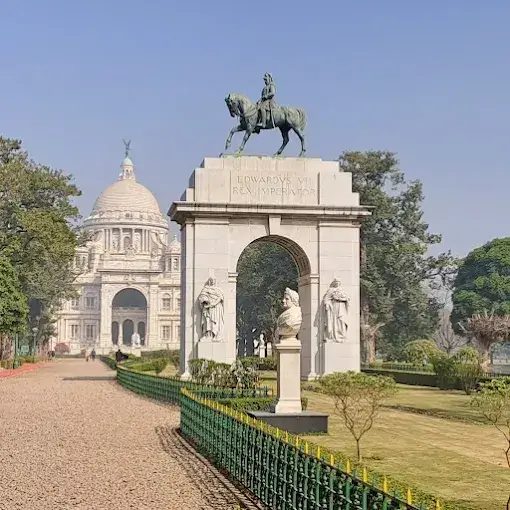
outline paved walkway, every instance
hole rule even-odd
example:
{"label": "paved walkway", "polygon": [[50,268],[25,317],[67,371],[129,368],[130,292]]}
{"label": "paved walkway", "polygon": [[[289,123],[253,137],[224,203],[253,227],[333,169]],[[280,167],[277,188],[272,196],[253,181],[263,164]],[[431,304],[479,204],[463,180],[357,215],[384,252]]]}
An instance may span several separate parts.
{"label": "paved walkway", "polygon": [[234,508],[239,496],[215,471],[191,453],[175,431],[179,421],[179,411],[139,397],[119,387],[112,378],[114,373],[99,361],[65,360],[40,367],[35,371],[0,381],[0,510],[59,510],[74,509],[85,510],[170,509],[189,510]]}

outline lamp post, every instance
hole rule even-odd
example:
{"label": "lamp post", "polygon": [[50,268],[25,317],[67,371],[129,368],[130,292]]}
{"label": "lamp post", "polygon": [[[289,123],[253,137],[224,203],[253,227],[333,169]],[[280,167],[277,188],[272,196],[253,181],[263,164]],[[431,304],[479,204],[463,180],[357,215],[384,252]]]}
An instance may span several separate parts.
{"label": "lamp post", "polygon": [[36,338],[37,333],[38,331],[38,327],[33,327],[35,328],[32,328],[33,337],[32,344],[32,351],[31,355],[34,356],[35,356]]}
{"label": "lamp post", "polygon": [[14,335],[14,344],[13,353],[14,357],[13,364],[13,368],[15,369],[19,367],[18,354],[18,335],[16,332]]}

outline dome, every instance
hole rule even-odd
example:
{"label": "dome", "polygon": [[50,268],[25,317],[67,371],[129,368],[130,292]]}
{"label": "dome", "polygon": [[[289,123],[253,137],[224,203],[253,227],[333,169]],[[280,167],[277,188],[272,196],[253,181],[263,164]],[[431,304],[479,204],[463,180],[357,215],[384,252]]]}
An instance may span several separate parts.
{"label": "dome", "polygon": [[170,252],[176,253],[180,253],[181,249],[181,244],[177,238],[177,234],[174,234],[171,242],[168,246],[167,251]]}
{"label": "dome", "polygon": [[121,165],[122,170],[117,181],[105,189],[100,195],[95,202],[90,215],[85,222],[85,226],[89,227],[97,223],[111,222],[120,220],[127,221],[135,220],[141,223],[150,223],[167,228],[167,221],[160,209],[158,202],[150,190],[135,180],[134,165],[128,154]]}
{"label": "dome", "polygon": [[103,191],[94,204],[91,216],[95,216],[106,212],[117,211],[140,212],[162,216],[158,203],[151,191],[133,179],[122,179],[111,185]]}

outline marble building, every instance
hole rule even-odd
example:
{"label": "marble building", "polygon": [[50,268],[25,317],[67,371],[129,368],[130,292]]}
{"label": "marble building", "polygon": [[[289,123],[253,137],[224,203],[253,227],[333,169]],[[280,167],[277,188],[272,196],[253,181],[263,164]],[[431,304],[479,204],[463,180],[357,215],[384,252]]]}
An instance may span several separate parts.
{"label": "marble building", "polygon": [[118,180],[103,191],[96,201],[90,214],[84,222],[84,228],[90,235],[91,239],[86,246],[77,250],[75,263],[78,276],[75,282],[80,296],[65,303],[57,316],[56,328],[57,332],[52,344],[68,343],[72,354],[94,347],[97,353],[107,353],[120,347],[125,352],[131,352],[133,333],[138,333],[142,350],[179,349],[180,327],[180,260],[181,246],[176,236],[170,241],[168,221],[161,211],[154,195],[136,180],[134,166],[127,149]]}

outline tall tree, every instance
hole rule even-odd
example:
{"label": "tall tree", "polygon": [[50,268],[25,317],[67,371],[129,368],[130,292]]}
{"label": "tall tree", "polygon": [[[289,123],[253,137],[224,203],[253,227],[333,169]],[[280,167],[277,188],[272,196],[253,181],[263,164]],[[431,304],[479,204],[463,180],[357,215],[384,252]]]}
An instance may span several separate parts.
{"label": "tall tree", "polygon": [[10,350],[11,344],[10,334],[21,332],[25,328],[27,323],[28,310],[27,297],[23,295],[17,273],[8,258],[0,254],[0,360],[4,359]]}
{"label": "tall tree", "polygon": [[293,258],[285,249],[274,243],[268,242],[250,244],[242,253],[237,266],[238,277],[237,286],[237,329],[241,345],[239,351],[251,354],[253,345],[252,340],[253,334],[258,335],[262,332],[268,341],[272,341],[277,317],[283,311],[282,302],[285,288],[290,287],[297,291],[298,270]]}
{"label": "tall tree", "polygon": [[388,357],[396,357],[408,341],[430,337],[438,325],[438,305],[425,286],[432,286],[449,276],[454,270],[454,261],[448,252],[436,257],[427,254],[430,247],[441,242],[441,236],[429,233],[429,227],[423,218],[422,204],[424,199],[421,181],[406,182],[403,172],[399,168],[395,154],[387,151],[370,151],[366,152],[344,152],[339,159],[342,170],[353,174],[353,191],[360,193],[360,203],[373,207],[372,216],[363,221],[361,232],[361,318],[362,358],[366,361],[374,361],[377,339],[380,347]]}
{"label": "tall tree", "polygon": [[492,313],[498,316],[510,315],[510,237],[493,240],[471,251],[463,261],[454,282],[454,288],[452,297],[453,307],[451,318],[452,325],[457,332],[463,334],[466,320],[477,314]]}
{"label": "tall tree", "polygon": [[21,291],[28,298],[30,311],[29,316],[30,328],[37,328],[38,336],[43,339],[47,334],[52,310],[60,300],[72,295],[73,272],[72,267],[76,247],[86,239],[81,236],[77,223],[79,216],[78,210],[71,201],[81,193],[72,182],[72,176],[32,161],[26,152],[22,151],[20,141],[0,137],[0,250],[17,270]]}

